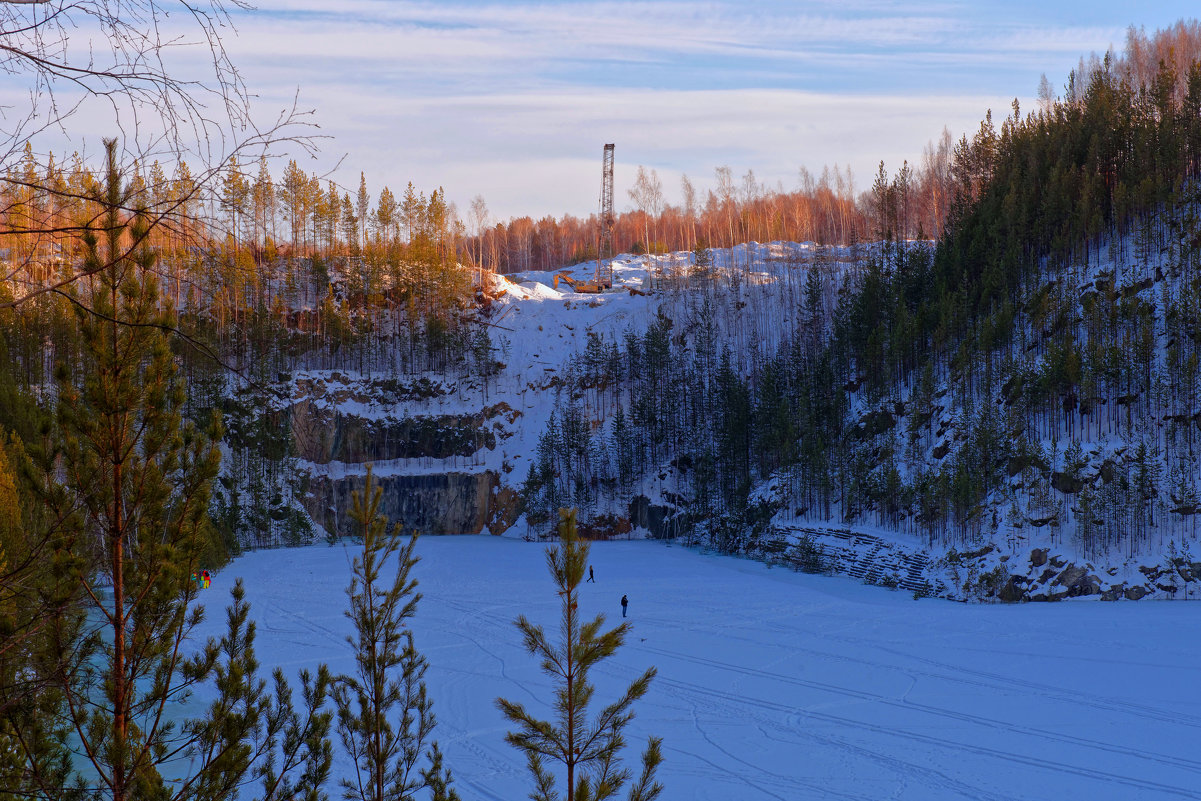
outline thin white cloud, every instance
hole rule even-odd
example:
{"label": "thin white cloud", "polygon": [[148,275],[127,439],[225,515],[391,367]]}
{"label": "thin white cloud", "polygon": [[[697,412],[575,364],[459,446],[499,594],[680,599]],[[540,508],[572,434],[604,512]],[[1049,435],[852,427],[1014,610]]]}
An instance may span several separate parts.
{"label": "thin white cloud", "polygon": [[[346,154],[339,176],[354,189],[362,169],[375,192],[385,183],[396,189],[411,180],[426,191],[442,184],[461,206],[480,193],[499,216],[592,211],[601,144],[618,143],[619,176],[640,162],[673,179],[683,171],[703,185],[717,164],[755,171],[761,181],[791,185],[801,164],[817,172],[823,164],[850,164],[864,187],[880,158],[894,169],[903,158],[915,159],[945,125],[958,132],[974,130],[986,107],[1005,114],[1015,93],[1027,108],[1041,72],[1060,84],[1079,56],[1125,40],[1124,12],[1056,22],[1051,11],[954,0],[761,0],[657,1],[451,0],[260,0],[258,12],[237,15],[239,36],[225,42],[268,118],[299,94],[302,107],[316,107],[326,152],[305,167],[321,173]],[[11,88],[12,76],[0,76],[0,94]]]}
{"label": "thin white cloud", "polygon": [[[274,4],[266,7],[267,15],[243,23],[242,30],[257,41],[284,38],[293,39],[295,51],[327,54],[331,46],[367,59],[382,53],[394,53],[399,57],[440,55],[446,59],[495,55],[497,43],[508,43],[514,59],[609,58],[628,60],[660,57],[664,54],[746,57],[804,53],[814,46],[830,48],[895,47],[937,42],[956,31],[955,21],[948,17],[891,15],[855,18],[828,13],[760,12],[727,4],[641,3],[581,3],[566,5],[511,3],[467,7],[455,4],[357,3],[350,12],[332,15],[325,11],[313,11],[311,4],[299,4],[306,11],[296,15],[297,4],[288,4],[293,13],[280,17]],[[392,41],[393,48],[379,48],[379,41]],[[490,49],[482,54],[473,48],[482,45]],[[315,40],[326,44],[315,49]]]}
{"label": "thin white cloud", "polygon": [[[604,142],[617,141],[619,163],[653,165],[666,176],[686,172],[702,183],[718,164],[754,170],[763,182],[792,184],[800,165],[850,164],[864,186],[881,158],[893,167],[920,156],[922,146],[945,126],[970,132],[989,106],[1006,114],[1013,96],[1033,93],[1037,78],[1014,60],[1055,59],[1068,66],[1084,51],[1106,44],[1125,29],[1098,25],[1044,26],[1036,19],[975,19],[966,5],[947,2],[637,2],[425,2],[352,0],[332,6],[323,0],[265,0],[262,14],[244,20],[238,53],[269,86],[268,96],[278,101],[298,86],[334,142],[316,170],[345,153],[348,184],[365,168],[376,192],[381,185],[444,186],[461,205],[481,193],[498,214],[590,213],[595,191],[596,153]],[[972,72],[1023,75],[1000,92],[989,82],[972,94],[959,82]],[[891,95],[871,90],[874,83],[901,75],[924,88]],[[742,88],[712,90],[713,82]]]}
{"label": "thin white cloud", "polygon": [[619,198],[637,163],[653,167],[666,174],[688,173],[703,186],[716,167],[727,163],[738,172],[753,169],[761,181],[792,186],[800,165],[818,172],[824,164],[850,164],[863,187],[881,158],[893,169],[904,159],[917,160],[925,143],[938,135],[944,122],[960,131],[974,129],[987,106],[1007,108],[1008,98],[863,96],[851,97],[782,90],[695,90],[689,91],[607,90],[588,93],[475,95],[409,99],[401,111],[379,106],[374,114],[362,113],[372,98],[362,92],[324,97],[320,105],[335,116],[354,113],[355,159],[344,179],[348,185],[365,162],[373,193],[387,183],[394,189],[410,181],[426,190],[442,185],[463,208],[475,194],[482,194],[500,215],[588,214],[592,210],[601,144],[617,142]]}

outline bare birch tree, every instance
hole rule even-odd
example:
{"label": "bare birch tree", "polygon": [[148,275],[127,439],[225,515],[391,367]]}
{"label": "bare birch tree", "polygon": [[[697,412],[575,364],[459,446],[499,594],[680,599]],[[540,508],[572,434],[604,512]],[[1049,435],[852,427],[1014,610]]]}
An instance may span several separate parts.
{"label": "bare birch tree", "polygon": [[[117,135],[122,172],[135,176],[134,164],[147,165],[157,160],[181,162],[187,157],[202,165],[191,177],[189,194],[174,194],[160,203],[119,210],[128,217],[139,211],[147,216],[147,236],[164,227],[180,232],[193,229],[180,216],[204,207],[194,201],[210,188],[233,158],[246,164],[283,142],[311,150],[313,138],[299,134],[305,116],[294,104],[262,125],[252,114],[252,97],[225,47],[225,40],[236,32],[237,15],[251,8],[239,0],[0,0],[0,69],[29,96],[27,101],[0,109],[0,182],[5,198],[23,192],[75,202],[86,199],[80,189],[54,184],[50,155],[37,149],[52,134],[76,141],[83,127]],[[43,213],[26,218],[20,232],[25,237],[49,240],[80,235],[97,220],[69,221]],[[18,288],[8,306],[40,293],[58,291],[81,276],[76,272]],[[11,265],[4,278],[21,284],[26,265]],[[20,159],[39,164],[37,171],[12,169]],[[138,241],[116,256],[126,258],[146,243]]]}

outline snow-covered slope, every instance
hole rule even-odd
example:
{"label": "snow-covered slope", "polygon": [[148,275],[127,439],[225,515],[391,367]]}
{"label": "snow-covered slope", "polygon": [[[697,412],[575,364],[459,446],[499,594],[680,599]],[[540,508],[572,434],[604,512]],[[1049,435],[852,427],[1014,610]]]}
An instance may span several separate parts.
{"label": "snow-covered slope", "polygon": [[[847,579],[803,575],[757,563],[644,541],[594,543],[595,584],[582,585],[582,612],[620,618],[619,597],[628,593],[633,631],[626,646],[594,676],[602,704],[651,664],[660,672],[638,709],[628,740],[636,746],[651,734],[664,737],[663,798],[714,801],[840,799],[905,801],[1201,798],[1201,762],[1196,753],[1201,714],[1195,682],[1201,603],[1173,603],[980,606],[921,600]],[[511,623],[522,612],[556,632],[557,602],[539,544],[493,537],[427,537],[419,542],[421,603],[414,624],[417,643],[431,661],[427,678],[439,721],[437,733],[465,798],[500,801],[524,798],[532,788],[523,758],[502,740],[507,726],[492,702],[501,695],[546,713],[547,683]],[[250,553],[218,573],[204,599],[212,608],[202,634],[220,633],[223,605],[235,577],[243,577],[259,632],[258,653],[265,669],[280,665],[289,675],[325,660],[335,672],[349,670],[348,622],[342,615],[353,548],[318,546]],[[334,778],[348,768],[339,751]]]}
{"label": "snow-covered slope", "polygon": [[[291,411],[292,436],[298,445],[297,469],[310,476],[317,491],[306,503],[319,529],[338,527],[346,493],[329,487],[361,481],[369,463],[378,477],[406,482],[406,491],[416,492],[412,478],[454,474],[477,476],[495,499],[502,489],[515,490],[525,478],[566,379],[582,370],[588,349],[617,351],[627,333],[642,334],[659,312],[682,319],[702,286],[732,310],[713,323],[741,367],[748,367],[751,348],[771,351],[794,326],[804,268],[820,260],[828,269],[849,269],[862,255],[859,249],[779,242],[746,244],[714,252],[703,280],[694,273],[692,252],[618,257],[613,264],[613,287],[599,294],[575,292],[558,274],[590,280],[596,267],[591,261],[558,271],[489,277],[483,319],[498,369],[485,376],[479,369],[399,376],[389,371],[386,357],[376,367],[296,372],[280,385],[276,408]],[[376,445],[401,440],[425,422],[438,442],[464,436],[477,444],[398,456],[399,448]],[[509,530],[513,521],[500,501],[475,516],[477,524],[467,530]],[[585,411],[599,429],[619,405],[616,393],[599,399],[594,394]],[[766,300],[756,305],[757,318],[733,309],[753,296]],[[664,486],[643,489],[656,500]]]}
{"label": "snow-covered slope", "polygon": [[[389,371],[386,353],[373,368],[297,372],[281,385],[280,407],[290,409],[293,439],[300,444],[296,468],[310,479],[305,505],[320,530],[345,533],[345,508],[370,463],[384,484],[386,513],[423,532],[529,535],[548,526],[528,526],[519,516],[519,490],[538,458],[538,445],[554,413],[561,424],[567,406],[590,434],[587,459],[609,460],[608,474],[589,465],[582,479],[592,486],[583,518],[604,519],[601,532],[648,525],[657,507],[656,525],[694,501],[693,477],[673,452],[643,467],[631,485],[614,490],[613,422],[619,409],[632,418],[630,343],[664,320],[673,361],[693,360],[703,335],[743,378],[751,375],[806,324],[807,277],[816,266],[822,277],[818,308],[828,337],[840,303],[861,283],[867,258],[893,252],[872,244],[847,249],[776,241],[711,252],[712,264],[698,269],[693,252],[619,257],[613,264],[614,287],[599,294],[574,292],[560,274],[587,281],[596,267],[591,261],[560,271],[489,277],[479,318],[488,334],[488,368],[399,376]],[[951,597],[1055,598],[1079,594],[1126,598],[1191,592],[1201,575],[1188,546],[1196,536],[1189,474],[1161,467],[1148,509],[1159,529],[1125,540],[1115,521],[1129,512],[1122,487],[1136,478],[1139,445],[1156,459],[1196,421],[1161,403],[1159,391],[1091,398],[1092,415],[1074,427],[1047,413],[1024,425],[1010,408],[1022,390],[1040,381],[1063,340],[1086,341],[1084,309],[1110,303],[1115,314],[1156,319],[1156,382],[1166,372],[1172,331],[1165,329],[1164,312],[1147,312],[1185,290],[1169,256],[1122,239],[1095,251],[1092,262],[1030,288],[1035,297],[1014,317],[1020,360],[997,356],[968,370],[944,363],[928,377],[915,373],[883,392],[868,393],[855,379],[846,384],[846,440],[853,441],[867,473],[856,480],[883,487],[891,470],[902,490],[888,515],[869,506],[846,520],[843,497],[835,497],[818,516],[789,492],[788,466],[752,487],[752,500],[776,511],[771,523],[783,548],[798,540],[790,532],[808,529],[833,556],[847,527],[866,536],[864,553],[833,562],[839,568],[885,580],[896,566],[872,570],[873,541],[887,540],[898,559],[924,562],[930,589]],[[1007,474],[959,523],[945,514],[932,525],[920,520],[915,488],[921,475],[947,483],[954,469],[973,468],[965,446],[978,440],[986,422],[999,442],[986,457]],[[1079,537],[1080,506],[1091,497],[1095,514],[1106,518],[1104,536]],[[1041,322],[1050,297],[1066,322]],[[1012,430],[1022,430],[1021,441],[1004,442]],[[570,492],[554,504],[578,504]],[[574,481],[556,466],[560,481]]]}

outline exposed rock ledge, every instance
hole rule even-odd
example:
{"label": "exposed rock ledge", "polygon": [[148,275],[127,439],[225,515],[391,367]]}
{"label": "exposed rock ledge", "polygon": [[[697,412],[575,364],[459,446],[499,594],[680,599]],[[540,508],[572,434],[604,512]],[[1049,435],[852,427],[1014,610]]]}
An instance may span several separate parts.
{"label": "exposed rock ledge", "polygon": [[[476,473],[454,472],[435,474],[401,475],[385,475],[374,478],[382,491],[380,510],[392,523],[400,523],[403,532],[416,531],[421,534],[478,534],[486,529],[493,534],[500,534],[514,522],[516,504],[511,490],[501,487],[497,475],[491,471]],[[348,516],[352,506],[352,493],[364,489],[364,475],[348,475],[335,479],[315,475],[310,482],[305,506],[312,518],[329,532],[344,536],[353,533],[353,523]]]}

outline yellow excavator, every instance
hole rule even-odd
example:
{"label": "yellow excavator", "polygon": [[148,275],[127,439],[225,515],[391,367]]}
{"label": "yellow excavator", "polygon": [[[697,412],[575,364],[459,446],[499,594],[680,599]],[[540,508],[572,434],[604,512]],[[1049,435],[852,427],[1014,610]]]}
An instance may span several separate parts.
{"label": "yellow excavator", "polygon": [[578,293],[599,293],[612,286],[611,280],[601,278],[596,274],[592,280],[579,280],[573,277],[569,272],[564,271],[556,274],[553,278],[554,288],[558,289],[560,279]]}

